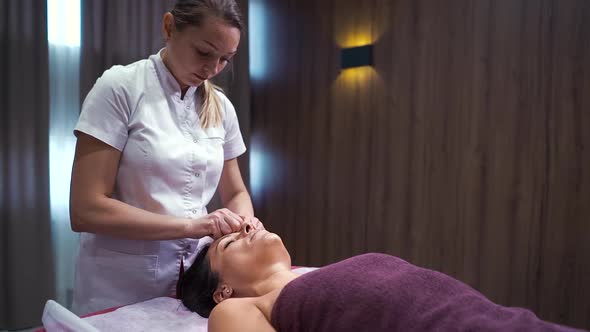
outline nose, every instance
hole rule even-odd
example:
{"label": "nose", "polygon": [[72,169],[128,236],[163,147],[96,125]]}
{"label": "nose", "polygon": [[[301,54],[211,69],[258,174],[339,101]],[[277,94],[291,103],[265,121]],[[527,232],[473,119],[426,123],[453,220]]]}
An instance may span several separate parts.
{"label": "nose", "polygon": [[252,232],[254,229],[254,228],[251,222],[246,222],[242,224],[241,233],[245,236]]}
{"label": "nose", "polygon": [[204,71],[207,76],[207,78],[211,78],[215,76],[223,69],[224,65],[217,60],[216,60],[209,63],[208,63],[203,67]]}

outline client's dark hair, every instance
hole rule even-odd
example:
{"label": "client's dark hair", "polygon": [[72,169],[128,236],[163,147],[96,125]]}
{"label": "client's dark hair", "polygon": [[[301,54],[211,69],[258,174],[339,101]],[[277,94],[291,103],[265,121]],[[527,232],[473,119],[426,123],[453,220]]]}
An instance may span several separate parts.
{"label": "client's dark hair", "polygon": [[216,303],[213,299],[213,295],[219,283],[219,275],[211,270],[209,259],[207,253],[210,245],[205,245],[198,254],[194,262],[191,266],[181,277],[179,281],[179,296],[183,304],[190,310],[197,313],[203,317],[208,318]]}

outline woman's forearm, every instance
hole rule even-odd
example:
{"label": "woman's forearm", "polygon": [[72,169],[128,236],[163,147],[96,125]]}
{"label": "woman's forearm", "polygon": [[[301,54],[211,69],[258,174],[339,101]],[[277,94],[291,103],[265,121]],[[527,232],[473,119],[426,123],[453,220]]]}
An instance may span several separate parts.
{"label": "woman's forearm", "polygon": [[195,238],[211,235],[211,223],[207,218],[193,219],[173,217],[149,212],[132,206],[112,198],[103,196],[94,199],[90,202],[85,202],[72,198],[70,210],[71,226],[73,231],[96,233],[129,239],[146,240],[166,240],[190,237]]}
{"label": "woman's forearm", "polygon": [[244,191],[239,191],[234,194],[230,198],[227,202],[223,202],[224,206],[235,213],[239,215],[246,216],[254,216],[253,206],[252,203],[251,198],[247,191],[243,190]]}

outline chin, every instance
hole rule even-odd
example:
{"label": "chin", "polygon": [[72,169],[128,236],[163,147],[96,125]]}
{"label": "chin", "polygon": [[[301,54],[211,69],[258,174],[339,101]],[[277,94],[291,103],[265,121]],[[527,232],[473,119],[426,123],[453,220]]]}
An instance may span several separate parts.
{"label": "chin", "polygon": [[265,239],[278,240],[282,242],[282,240],[277,234],[269,232],[265,235]]}
{"label": "chin", "polygon": [[197,86],[201,84],[202,82],[199,80],[193,77],[185,77],[181,82],[181,86]]}
{"label": "chin", "polygon": [[265,235],[264,240],[266,243],[267,241],[269,245],[285,247],[280,236],[274,233],[269,233]]}
{"label": "chin", "polygon": [[281,256],[282,256],[286,254],[286,256],[290,256],[282,240],[277,234],[273,233],[268,233],[264,239],[266,245],[271,247],[274,249],[271,251]]}
{"label": "chin", "polygon": [[281,238],[276,234],[275,233],[267,232],[268,233],[264,234],[259,238],[254,240],[253,243],[258,243],[256,244],[263,247],[267,247],[270,246],[276,248],[284,248],[285,251],[286,249]]}

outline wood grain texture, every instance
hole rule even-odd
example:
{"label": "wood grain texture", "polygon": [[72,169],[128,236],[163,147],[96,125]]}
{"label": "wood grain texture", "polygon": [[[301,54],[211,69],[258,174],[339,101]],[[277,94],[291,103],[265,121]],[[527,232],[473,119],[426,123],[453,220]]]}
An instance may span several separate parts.
{"label": "wood grain texture", "polygon": [[[272,71],[263,79],[252,83],[252,151],[265,156],[265,174],[254,197],[255,209],[268,228],[282,236],[296,264],[321,266],[362,252],[377,251],[397,255],[418,265],[436,269],[470,284],[498,304],[528,307],[544,319],[590,329],[590,132],[590,1],[580,0],[454,0],[439,2],[423,0],[400,0],[334,1],[291,0],[278,2],[264,1],[268,10],[268,64]],[[349,35],[365,31],[374,40],[375,66],[351,78],[339,72],[339,50]]]}

